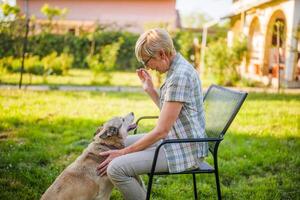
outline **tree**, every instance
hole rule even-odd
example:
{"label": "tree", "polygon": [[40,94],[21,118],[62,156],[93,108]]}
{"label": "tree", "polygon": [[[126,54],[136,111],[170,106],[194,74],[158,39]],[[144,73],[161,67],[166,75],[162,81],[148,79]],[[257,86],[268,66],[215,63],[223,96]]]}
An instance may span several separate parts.
{"label": "tree", "polygon": [[7,17],[11,15],[16,16],[20,13],[20,9],[16,6],[12,6],[7,3],[3,3],[1,6],[2,12],[3,10],[3,14],[6,18]]}
{"label": "tree", "polygon": [[59,17],[63,17],[67,14],[68,10],[66,8],[62,9],[61,9],[57,7],[52,7],[47,4],[43,4],[45,5],[41,8],[41,12],[46,16],[49,21],[52,21],[54,17],[58,16]]}
{"label": "tree", "polygon": [[47,32],[51,32],[52,28],[52,23],[54,18],[57,17],[64,18],[68,11],[69,10],[65,8],[61,9],[58,7],[52,7],[47,4],[43,4],[45,5],[41,8],[41,11],[47,18],[49,22],[48,23],[45,27],[41,27]]}

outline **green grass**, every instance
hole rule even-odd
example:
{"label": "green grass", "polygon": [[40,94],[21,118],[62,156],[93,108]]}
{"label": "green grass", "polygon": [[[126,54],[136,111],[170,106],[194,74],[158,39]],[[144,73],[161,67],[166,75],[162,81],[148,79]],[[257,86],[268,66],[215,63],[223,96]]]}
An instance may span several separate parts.
{"label": "green grass", "polygon": [[[39,85],[37,84],[58,85],[104,85],[121,86],[119,85],[126,86],[140,86],[140,82],[138,78],[134,72],[118,72],[120,71],[109,72],[112,78],[110,83],[105,83],[105,78],[103,78],[103,74],[99,74],[97,78],[93,81],[93,74],[90,70],[82,69],[70,69],[68,75],[63,76],[61,75],[51,75],[47,77],[46,81],[44,81],[43,76],[24,74],[23,77],[23,83],[26,84]],[[2,73],[0,76],[0,83],[11,84],[18,84],[20,77],[20,73]]]}
{"label": "green grass", "polygon": [[[105,74],[99,74],[94,81],[93,74],[91,70],[83,69],[70,69],[68,75],[63,76],[61,75],[51,75],[47,77],[46,82],[43,78],[43,76],[24,74],[23,77],[23,84],[25,85],[29,84],[34,85],[39,85],[44,84],[52,86],[67,85],[96,86],[94,85],[104,86],[102,85],[117,86],[121,86],[140,87],[141,85],[140,81],[135,72],[114,71],[109,73],[111,76],[110,83],[106,82]],[[0,71],[0,84],[19,84],[20,74],[18,73],[5,73]],[[207,84],[203,86],[205,87],[209,85],[214,82],[213,77],[202,77],[205,81],[202,82]],[[157,82],[156,73],[153,71],[151,71],[152,76],[155,83]]]}
{"label": "green grass", "polygon": [[[134,111],[137,117],[144,115],[157,115],[158,111],[146,95],[139,93],[68,92],[54,91],[43,92],[8,90],[0,90],[0,199],[39,199],[40,196],[66,166],[77,157],[90,141],[97,126],[114,116],[121,115]],[[251,93],[239,113],[226,135],[219,149],[219,161],[221,186],[224,199],[299,199],[300,193],[300,99],[299,95]],[[192,181],[190,176],[155,177],[153,189],[153,199],[173,199],[184,200],[193,198]],[[197,177],[198,183],[198,192],[201,199],[216,199],[215,183],[213,175],[201,175]],[[122,199],[118,190],[114,190],[111,200]],[[149,130],[154,122],[144,123],[145,130]],[[208,157],[209,162],[213,161]]]}

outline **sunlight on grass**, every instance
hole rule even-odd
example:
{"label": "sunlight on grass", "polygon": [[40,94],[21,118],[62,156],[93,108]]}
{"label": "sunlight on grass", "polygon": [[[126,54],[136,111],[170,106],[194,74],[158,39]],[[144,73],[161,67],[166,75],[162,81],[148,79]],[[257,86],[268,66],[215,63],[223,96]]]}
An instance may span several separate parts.
{"label": "sunlight on grass", "polygon": [[[52,91],[42,92],[11,90],[0,90],[0,199],[39,199],[41,195],[63,169],[77,157],[90,141],[97,127],[113,116],[124,115],[133,110],[137,118],[144,115],[158,115],[159,111],[144,93],[124,93],[110,92],[106,93],[94,92],[72,92]],[[299,130],[300,102],[299,95],[250,93],[240,112],[225,136],[225,140],[220,145],[219,163],[222,194],[225,199],[298,199],[300,188],[299,184],[300,176],[300,159],[298,155],[300,151],[300,134]],[[154,199],[173,199],[184,200],[193,198],[191,176],[158,177],[154,179],[153,194]],[[199,183],[198,192],[201,199],[216,199],[215,181],[212,175],[196,176]],[[155,120],[143,122],[139,130],[143,133],[155,125]],[[118,191],[114,189],[112,200],[123,199]],[[213,161],[210,156],[208,162]],[[147,182],[147,175],[143,178]]]}
{"label": "sunlight on grass", "polygon": [[[52,75],[47,77],[46,82],[43,78],[43,76],[24,74],[23,79],[23,84],[31,84],[35,85],[38,84],[61,85],[106,85],[103,78],[103,74],[99,74],[96,79],[96,83],[93,82],[93,73],[89,70],[75,69],[70,70],[68,75],[64,76]],[[109,72],[112,76],[110,85],[115,86],[140,86],[140,82],[138,78],[134,72]],[[0,82],[8,84],[17,84],[20,78],[20,74],[16,73],[9,73],[0,75]]]}
{"label": "sunlight on grass", "polygon": [[[105,80],[106,80],[105,75],[100,73],[95,80],[94,80],[92,71],[85,69],[70,69],[68,75],[62,76],[52,75],[47,77],[46,82],[43,78],[43,76],[32,75],[26,74],[23,75],[23,85],[39,85],[43,84],[50,85],[75,85],[92,86],[97,85],[101,86],[105,85],[114,86],[120,86],[141,87],[140,81],[135,72],[130,72],[118,71],[108,72],[111,76],[110,83],[106,83]],[[19,73],[0,73],[0,83],[5,84],[19,84],[20,75]],[[201,76],[203,86],[206,87],[215,82],[213,77],[209,76]],[[157,86],[157,76],[155,71],[150,71],[154,82]],[[162,83],[164,79],[165,75],[162,75],[161,82]]]}

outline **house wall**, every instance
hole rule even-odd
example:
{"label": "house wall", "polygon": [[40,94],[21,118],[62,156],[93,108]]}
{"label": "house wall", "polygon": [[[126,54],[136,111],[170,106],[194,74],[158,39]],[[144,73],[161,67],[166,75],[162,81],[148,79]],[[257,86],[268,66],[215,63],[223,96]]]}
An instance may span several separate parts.
{"label": "house wall", "polygon": [[[83,23],[90,23],[97,20],[101,23],[115,23],[122,26],[127,25],[132,25],[136,27],[141,31],[146,23],[161,22],[170,23],[175,26],[176,15],[175,6],[176,0],[126,0],[78,0],[28,0],[28,14],[36,16],[37,19],[45,19],[45,16],[40,11],[41,7],[46,3],[52,6],[56,6],[60,8],[68,8],[68,13],[65,20],[70,21],[75,21]],[[25,14],[26,8],[25,0],[17,0],[17,4]]]}
{"label": "house wall", "polygon": [[[243,11],[245,16],[243,20],[242,13],[235,15],[232,19],[233,23],[240,19],[243,25],[241,30],[248,38],[249,42],[249,46],[253,38],[250,34],[254,32],[250,28],[255,18],[259,21],[259,31],[256,35],[256,40],[262,44],[257,45],[258,51],[261,53],[258,57],[258,66],[254,66],[253,63],[249,62],[241,67],[243,73],[250,77],[255,77],[266,82],[266,84],[269,80],[269,71],[268,69],[270,53],[270,46],[269,46],[271,34],[270,34],[272,27],[270,23],[275,13],[283,13],[283,17],[285,20],[285,30],[286,34],[285,45],[285,52],[282,53],[285,55],[285,64],[284,72],[282,77],[286,84],[288,84],[295,79],[295,72],[297,56],[297,52],[295,51],[297,48],[297,41],[295,37],[295,32],[300,22],[300,12],[295,12],[300,9],[300,1],[296,0],[283,0],[279,1],[274,1],[263,4],[257,7],[251,7]],[[232,26],[231,33],[236,31],[236,27]],[[260,68],[258,70],[254,69],[256,67]],[[238,9],[242,9],[241,5]],[[236,16],[240,17],[238,20]],[[237,2],[240,4],[242,2]]]}

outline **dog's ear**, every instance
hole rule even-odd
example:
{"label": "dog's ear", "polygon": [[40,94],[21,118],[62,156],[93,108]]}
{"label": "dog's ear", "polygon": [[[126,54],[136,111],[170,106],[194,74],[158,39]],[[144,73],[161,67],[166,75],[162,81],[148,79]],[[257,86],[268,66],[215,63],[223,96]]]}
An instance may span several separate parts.
{"label": "dog's ear", "polygon": [[111,126],[109,127],[108,128],[108,129],[103,132],[99,137],[102,139],[104,139],[111,136],[116,135],[118,135],[119,131],[119,129],[117,127]]}
{"label": "dog's ear", "polygon": [[94,136],[101,132],[103,130],[103,126],[101,124],[101,126],[97,128],[96,133],[95,131]]}

